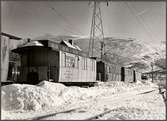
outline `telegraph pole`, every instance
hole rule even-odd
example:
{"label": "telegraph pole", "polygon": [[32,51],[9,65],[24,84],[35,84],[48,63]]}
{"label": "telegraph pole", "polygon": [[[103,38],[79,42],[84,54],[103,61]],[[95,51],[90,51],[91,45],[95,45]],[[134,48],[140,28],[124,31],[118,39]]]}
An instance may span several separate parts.
{"label": "telegraph pole", "polygon": [[153,62],[151,62],[152,74],[152,84],[153,82]]}
{"label": "telegraph pole", "polygon": [[[93,3],[93,11],[92,20],[91,29],[90,36],[89,45],[89,49],[88,53],[89,57],[93,57],[94,55],[94,41],[97,40],[95,41],[99,40],[100,42],[101,59],[102,59],[104,52],[104,35],[103,28],[102,19],[100,5],[100,1],[98,0],[94,0]],[[108,0],[107,1],[107,7],[108,5]]]}

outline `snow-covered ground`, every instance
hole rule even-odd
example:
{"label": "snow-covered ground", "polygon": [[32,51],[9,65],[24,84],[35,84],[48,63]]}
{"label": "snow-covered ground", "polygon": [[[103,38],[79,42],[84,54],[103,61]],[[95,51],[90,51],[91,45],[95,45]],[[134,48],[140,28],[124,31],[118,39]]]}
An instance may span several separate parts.
{"label": "snow-covered ground", "polygon": [[156,91],[154,92],[142,95],[138,95],[130,99],[123,101],[125,102],[121,104],[114,108],[112,108],[112,110],[109,114],[105,115],[99,119],[118,120],[164,120],[166,119],[166,115],[165,104],[163,102],[162,96],[157,93],[159,92]]}
{"label": "snow-covered ground", "polygon": [[[98,82],[94,87],[90,87],[86,88],[74,86],[64,86],[63,84],[44,81],[37,85],[19,84],[13,84],[2,87],[1,100],[2,98],[1,105],[1,119],[33,119],[40,116],[50,114],[69,109],[80,107],[85,110],[88,114],[92,113],[95,114],[106,109],[111,109],[113,110],[109,117],[105,116],[101,118],[112,119],[122,118],[116,116],[121,113],[124,119],[165,119],[165,105],[163,101],[162,96],[158,92],[150,93],[148,97],[143,95],[139,96],[134,96],[139,92],[143,90],[149,90],[156,89],[159,87],[151,82],[141,83],[142,82],[134,83],[112,82]],[[77,117],[67,113],[47,118],[48,119],[68,119],[69,117],[72,119],[81,119],[85,116],[82,117],[81,114],[77,114]],[[130,97],[130,99],[128,98],[125,97]]]}

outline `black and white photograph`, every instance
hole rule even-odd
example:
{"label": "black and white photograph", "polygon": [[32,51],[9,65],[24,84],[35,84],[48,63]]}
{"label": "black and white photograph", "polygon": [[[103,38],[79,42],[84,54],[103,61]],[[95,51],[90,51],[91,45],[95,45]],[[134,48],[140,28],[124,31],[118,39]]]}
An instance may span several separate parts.
{"label": "black and white photograph", "polygon": [[1,53],[1,116],[1,120],[166,120],[166,27],[166,1],[129,1],[121,0],[117,1],[113,0],[23,0],[1,0],[1,39],[0,43]]}

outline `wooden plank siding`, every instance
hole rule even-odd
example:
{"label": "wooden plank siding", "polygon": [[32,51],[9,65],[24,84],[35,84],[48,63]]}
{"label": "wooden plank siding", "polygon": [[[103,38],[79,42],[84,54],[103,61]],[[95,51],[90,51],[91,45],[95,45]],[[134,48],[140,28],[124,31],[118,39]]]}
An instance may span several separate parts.
{"label": "wooden plank siding", "polygon": [[[96,68],[95,64],[96,62],[95,60],[83,57],[74,55],[74,54],[69,53],[60,51],[59,54],[60,52],[60,71],[59,82],[95,82],[96,80]],[[71,59],[75,60],[74,62],[74,66],[68,65],[67,60],[66,62],[67,57],[71,57]],[[93,62],[94,66],[92,64]],[[91,68],[95,67],[94,68],[94,69]]]}

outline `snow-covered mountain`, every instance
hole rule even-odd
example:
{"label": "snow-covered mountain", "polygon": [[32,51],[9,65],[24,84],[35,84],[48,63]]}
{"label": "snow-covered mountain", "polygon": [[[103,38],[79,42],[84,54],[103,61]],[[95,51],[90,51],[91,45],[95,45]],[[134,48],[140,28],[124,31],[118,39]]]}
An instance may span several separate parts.
{"label": "snow-covered mountain", "polygon": [[[105,39],[104,37],[105,48],[105,52],[107,57],[110,58],[110,61],[120,63],[127,66],[128,65],[136,68],[142,71],[146,71],[150,70],[150,63],[160,58],[162,58],[162,53],[155,48],[152,47],[142,41],[137,40],[133,39],[123,39],[110,37],[106,37]],[[83,39],[83,38],[75,41],[77,45],[79,45],[83,51],[88,51],[88,49],[89,39]],[[100,56],[100,43],[99,41],[95,41],[95,46],[94,55]]]}
{"label": "snow-covered mountain", "polygon": [[38,37],[32,39],[34,40],[47,39],[53,40],[58,42],[62,40],[73,39],[71,40],[75,39],[80,38],[79,36],[75,35],[60,35],[56,36],[51,34],[44,34],[46,35],[42,35]]}

